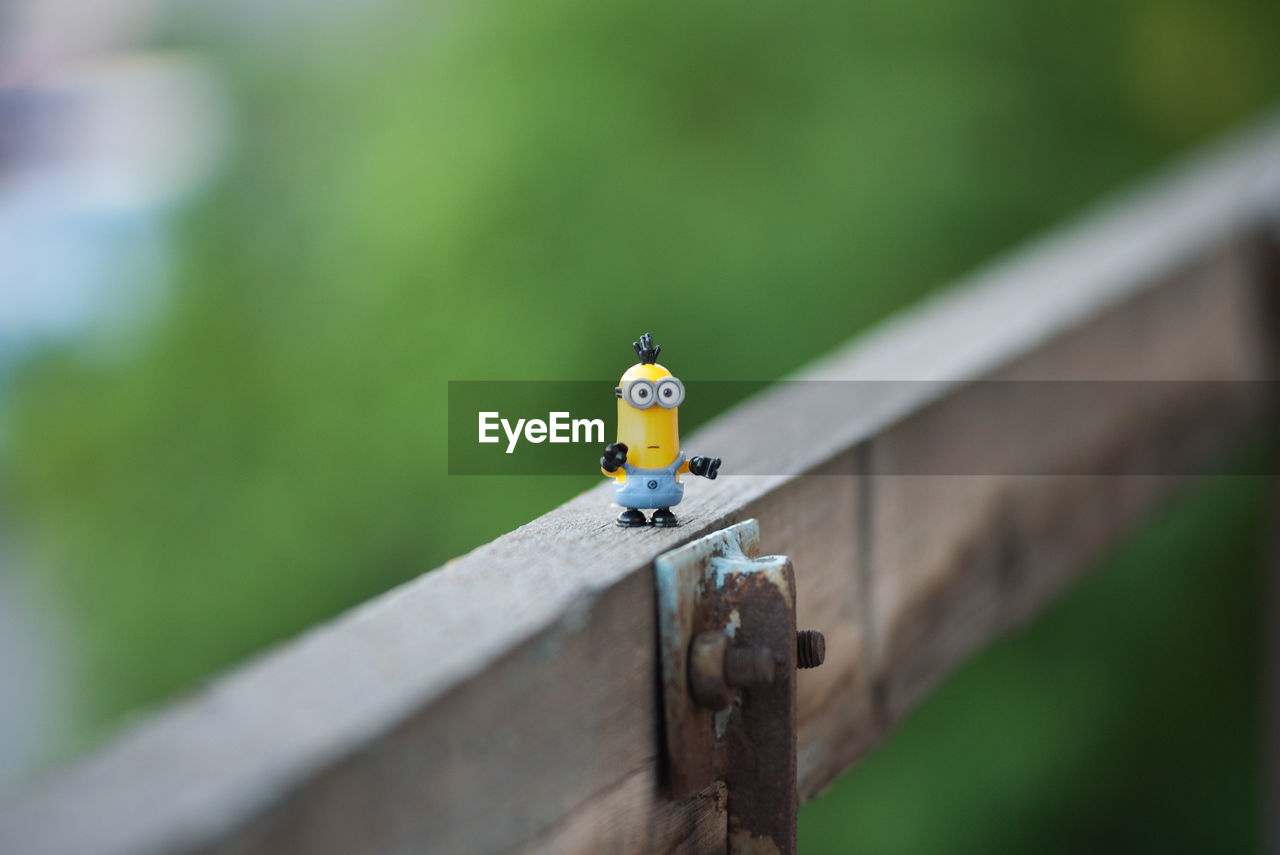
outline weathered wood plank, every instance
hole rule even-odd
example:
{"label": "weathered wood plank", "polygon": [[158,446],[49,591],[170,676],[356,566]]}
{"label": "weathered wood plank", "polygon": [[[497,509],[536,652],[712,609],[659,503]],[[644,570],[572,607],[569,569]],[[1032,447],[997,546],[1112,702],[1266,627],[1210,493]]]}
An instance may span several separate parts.
{"label": "weathered wood plank", "polygon": [[[1259,343],[1264,332],[1248,308],[1257,281],[1249,273],[1248,247],[1228,248],[1156,290],[1140,294],[1092,324],[1071,331],[1000,371],[1002,378],[1068,381],[1104,376],[1112,380],[1166,380],[1138,385],[1121,383],[1117,394],[1102,390],[1077,419],[1063,420],[1049,402],[1060,382],[1044,382],[1010,395],[986,386],[965,388],[917,413],[871,439],[872,504],[871,543],[874,678],[886,696],[886,717],[896,719],[938,679],[996,630],[1024,617],[1136,522],[1144,508],[1183,480],[1172,473],[1208,468],[1222,448],[1253,419],[1252,387],[1206,382],[1261,377]],[[969,472],[963,462],[979,457],[998,474],[1026,459],[1043,460],[1043,472],[1075,470],[1085,474],[881,475],[906,469]]]}
{"label": "weathered wood plank", "polygon": [[[687,442],[725,458],[722,478],[690,490],[679,529],[621,532],[613,526],[604,486],[235,670],[86,758],[52,775],[0,809],[0,851],[48,853],[546,851],[713,852],[725,820],[716,797],[674,804],[662,794],[651,564],[655,555],[749,515],[760,519],[764,549],[794,557],[800,621],[827,633],[828,665],[800,677],[800,791],[813,794],[874,743],[938,678],[985,639],[1032,612],[1165,492],[1175,477],[1099,475],[1119,454],[1203,464],[1249,422],[1253,404],[1242,395],[1186,396],[1178,386],[1102,409],[1086,426],[1030,421],[1023,411],[974,406],[978,379],[1242,379],[1260,376],[1256,357],[1270,335],[1249,311],[1259,280],[1247,237],[1270,219],[1280,192],[1280,123],[1274,122],[976,275],[807,370],[805,380],[905,380],[832,396],[819,384],[784,384],[734,409]],[[1074,462],[1084,474],[899,475],[938,455],[934,472],[983,436],[1018,452]],[[733,462],[751,460],[755,472],[788,474],[733,475]]]}

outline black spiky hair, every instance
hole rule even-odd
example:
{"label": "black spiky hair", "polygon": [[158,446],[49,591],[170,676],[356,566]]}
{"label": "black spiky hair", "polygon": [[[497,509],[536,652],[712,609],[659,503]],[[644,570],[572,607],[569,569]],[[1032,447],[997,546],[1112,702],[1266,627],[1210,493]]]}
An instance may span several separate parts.
{"label": "black spiky hair", "polygon": [[654,364],[661,350],[661,346],[655,346],[650,333],[646,333],[641,336],[639,341],[633,342],[633,346],[641,364]]}

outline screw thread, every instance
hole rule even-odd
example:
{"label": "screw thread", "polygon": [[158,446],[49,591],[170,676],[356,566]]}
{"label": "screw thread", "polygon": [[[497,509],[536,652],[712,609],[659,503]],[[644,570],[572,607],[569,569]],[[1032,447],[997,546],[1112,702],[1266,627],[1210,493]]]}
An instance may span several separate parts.
{"label": "screw thread", "polygon": [[819,667],[825,661],[825,638],[821,632],[812,630],[797,631],[797,667],[803,669]]}

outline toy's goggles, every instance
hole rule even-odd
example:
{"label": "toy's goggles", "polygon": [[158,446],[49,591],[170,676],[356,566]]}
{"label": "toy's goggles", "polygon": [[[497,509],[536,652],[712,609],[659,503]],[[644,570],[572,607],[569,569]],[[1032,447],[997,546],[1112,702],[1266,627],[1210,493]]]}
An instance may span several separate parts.
{"label": "toy's goggles", "polygon": [[664,408],[671,409],[678,407],[685,399],[685,389],[683,383],[675,377],[665,377],[655,382],[647,379],[632,379],[615,388],[615,395],[637,409],[646,409],[652,407],[655,403]]}

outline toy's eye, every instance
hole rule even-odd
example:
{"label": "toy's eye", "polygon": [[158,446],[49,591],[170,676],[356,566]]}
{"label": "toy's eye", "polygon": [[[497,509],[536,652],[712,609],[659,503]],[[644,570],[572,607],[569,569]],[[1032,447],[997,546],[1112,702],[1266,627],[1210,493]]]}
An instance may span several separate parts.
{"label": "toy's eye", "polygon": [[645,409],[653,405],[655,398],[655,387],[650,381],[642,379],[632,380],[626,389],[626,399],[634,408]]}
{"label": "toy's eye", "polygon": [[685,397],[685,390],[682,382],[674,377],[668,377],[659,381],[656,386],[657,403],[664,408],[674,408],[680,405]]}

